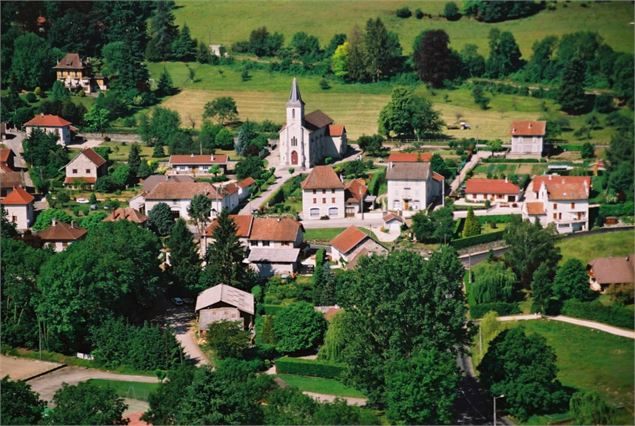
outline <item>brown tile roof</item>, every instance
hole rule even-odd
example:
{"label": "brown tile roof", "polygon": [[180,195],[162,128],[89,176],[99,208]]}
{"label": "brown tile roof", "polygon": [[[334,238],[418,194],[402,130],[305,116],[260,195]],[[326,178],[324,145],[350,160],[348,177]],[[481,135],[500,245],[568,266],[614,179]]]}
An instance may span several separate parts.
{"label": "brown tile roof", "polygon": [[171,155],[169,161],[170,164],[175,165],[205,165],[222,164],[226,164],[228,159],[227,155],[223,154],[201,155],[192,155]]}
{"label": "brown tile roof", "polygon": [[255,184],[256,182],[252,177],[248,177],[242,180],[237,183],[239,187],[243,189],[251,186]]}
{"label": "brown tile roof", "polygon": [[56,65],[53,69],[83,69],[84,67],[80,57],[78,53],[67,53]]}
{"label": "brown tile roof", "polygon": [[140,224],[144,224],[148,218],[144,215],[138,211],[134,209],[129,207],[123,208],[118,208],[112,211],[104,220],[106,222],[112,222],[120,220],[125,220],[136,223]]}
{"label": "brown tile roof", "polygon": [[56,115],[41,114],[36,116],[24,124],[24,126],[41,127],[61,127],[70,126],[71,124],[70,122]]}
{"label": "brown tile roof", "polygon": [[0,188],[11,188],[19,186],[25,186],[24,175],[20,172],[14,171],[5,164],[0,163]]}
{"label": "brown tile roof", "polygon": [[368,190],[363,179],[355,179],[348,182],[345,186],[346,193],[345,196],[346,202],[353,202],[358,203],[363,201],[365,197]]}
{"label": "brown tile roof", "polygon": [[144,179],[142,183],[144,192],[148,193],[154,189],[159,183],[164,182],[170,181],[177,182],[194,182],[194,178],[192,176],[184,175],[152,175]]}
{"label": "brown tile roof", "polygon": [[470,178],[467,182],[465,192],[469,194],[512,194],[516,195],[519,194],[520,190],[518,186],[504,179]]}
{"label": "brown tile roof", "polygon": [[548,199],[556,201],[569,200],[581,200],[588,199],[589,195],[588,187],[583,184],[575,183],[548,183],[547,185]]}
{"label": "brown tile roof", "polygon": [[7,163],[12,155],[13,155],[13,151],[11,149],[7,148],[4,148],[0,149],[0,162],[5,163]]}
{"label": "brown tile roof", "polygon": [[543,202],[539,201],[535,201],[537,202],[527,202],[525,203],[528,215],[542,215],[545,213],[544,206]]}
{"label": "brown tile roof", "polygon": [[230,182],[222,187],[222,192],[226,193],[227,194],[233,194],[238,192],[240,190],[239,189],[238,185],[232,182]]}
{"label": "brown tile roof", "polygon": [[634,259],[635,253],[628,256],[599,258],[589,261],[589,265],[591,268],[590,273],[599,284],[618,284],[635,283],[635,278],[634,267],[635,269]]}
{"label": "brown tile roof", "polygon": [[305,115],[304,120],[307,127],[314,129],[319,129],[327,126],[333,124],[333,120],[327,115],[320,110],[317,110]]}
{"label": "brown tile roof", "polygon": [[351,226],[336,236],[330,243],[332,247],[336,249],[341,253],[346,254],[368,238],[370,238],[369,236],[355,226]]}
{"label": "brown tile roof", "polygon": [[511,131],[511,136],[544,136],[546,128],[546,121],[532,121],[524,120],[522,121],[516,121],[512,122]]}
{"label": "brown tile roof", "polygon": [[94,177],[66,177],[64,181],[64,184],[80,184],[84,183],[89,184],[95,184],[96,182],[96,178]]}
{"label": "brown tile roof", "polygon": [[445,180],[445,177],[442,175],[438,173],[433,171],[432,174],[432,178],[437,181],[441,182]]}
{"label": "brown tile roof", "polygon": [[391,212],[389,212],[383,216],[383,220],[386,224],[387,223],[393,220],[396,220],[403,224],[405,222],[404,218]]}
{"label": "brown tile roof", "polygon": [[180,182],[168,181],[166,182],[162,182],[156,185],[151,192],[146,195],[146,200],[192,199],[196,195],[202,194],[207,196],[211,199],[217,199],[222,198],[215,187],[211,184],[203,182]]}
{"label": "brown tile roof", "polygon": [[301,187],[306,190],[319,189],[344,189],[344,185],[339,178],[331,166],[315,166],[306,179],[302,182]]}
{"label": "brown tile roof", "polygon": [[35,198],[30,194],[22,187],[18,186],[13,189],[1,202],[1,204],[6,205],[24,205],[32,203]]}
{"label": "brown tile roof", "polygon": [[97,152],[90,148],[88,148],[81,151],[80,155],[82,154],[98,167],[106,163],[106,160],[97,153]]}
{"label": "brown tile roof", "polygon": [[341,137],[345,132],[345,128],[343,125],[334,124],[330,125],[329,124],[328,132],[330,136],[335,137]]}
{"label": "brown tile roof", "polygon": [[547,175],[543,175],[534,177],[532,185],[532,190],[537,193],[539,191],[540,187],[543,182],[548,185],[550,183],[571,183],[582,184],[585,182],[590,189],[591,185],[591,178],[588,176],[567,176]]}
{"label": "brown tile roof", "polygon": [[[250,236],[253,222],[254,218],[252,215],[228,215],[232,220],[236,226],[236,235],[240,238],[247,238]],[[214,231],[218,226],[218,219],[214,219],[206,228],[204,234],[206,236],[212,236]]]}
{"label": "brown tile roof", "polygon": [[74,241],[83,238],[87,232],[84,228],[75,227],[63,222],[57,222],[56,224],[38,233],[37,236],[44,241]]}
{"label": "brown tile roof", "polygon": [[386,178],[388,180],[424,181],[430,177],[430,162],[399,162],[388,166]]}
{"label": "brown tile roof", "polygon": [[432,153],[428,152],[391,152],[387,160],[389,162],[426,162],[430,161],[432,157]]}
{"label": "brown tile roof", "polygon": [[253,222],[251,234],[249,238],[250,241],[280,241],[291,242],[295,241],[298,233],[302,228],[301,223],[289,217],[273,218],[264,218],[256,217]]}

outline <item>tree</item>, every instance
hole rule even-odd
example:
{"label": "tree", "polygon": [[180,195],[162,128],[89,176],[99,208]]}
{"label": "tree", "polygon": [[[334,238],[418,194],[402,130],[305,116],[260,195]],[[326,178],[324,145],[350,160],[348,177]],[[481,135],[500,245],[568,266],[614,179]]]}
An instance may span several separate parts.
{"label": "tree", "polygon": [[148,71],[145,65],[141,54],[135,50],[133,46],[122,41],[116,41],[105,45],[102,50],[102,54],[104,65],[101,72],[110,79],[110,90],[119,91],[136,90],[139,85],[146,85],[148,78]]}
{"label": "tree", "polygon": [[293,36],[290,45],[296,56],[305,62],[315,61],[320,55],[320,51],[319,40],[314,36],[310,35],[305,32],[296,32]]}
{"label": "tree", "polygon": [[495,339],[490,342],[489,348],[478,368],[481,382],[492,395],[505,395],[505,404],[507,412],[524,421],[531,415],[557,412],[561,412],[566,406],[568,397],[557,377],[556,355],[543,336],[536,334],[527,335],[522,327],[516,327],[500,333]]}
{"label": "tree", "polygon": [[303,394],[299,389],[290,387],[276,389],[269,394],[267,398],[267,403],[264,408],[264,423],[268,425],[276,425],[301,424],[306,425],[313,424],[313,418],[316,407],[316,402],[309,397]]}
{"label": "tree", "polygon": [[405,138],[412,137],[421,138],[430,134],[438,133],[444,124],[440,117],[438,112],[432,109],[431,103],[423,97],[416,95],[411,90],[404,88],[397,88],[393,90],[390,102],[381,110],[379,118],[379,134],[390,136],[394,135],[399,138]]}
{"label": "tree", "polygon": [[569,409],[573,417],[573,423],[578,424],[607,425],[616,423],[615,418],[615,409],[607,404],[598,392],[594,391],[582,391],[574,393],[569,402]]}
{"label": "tree", "polygon": [[532,311],[542,313],[551,313],[551,304],[553,295],[553,291],[552,287],[553,283],[553,272],[548,265],[543,263],[535,270],[532,276],[531,286],[533,303],[532,304]]}
{"label": "tree", "polygon": [[155,231],[159,236],[165,236],[169,234],[172,227],[175,221],[170,208],[166,203],[157,203],[148,213],[148,221],[151,229]]}
{"label": "tree", "polygon": [[287,306],[280,311],[276,316],[274,324],[274,330],[276,338],[276,348],[283,353],[292,353],[316,348],[322,341],[326,327],[326,322],[321,313],[314,310],[313,306],[305,302],[298,302]]}
{"label": "tree", "polygon": [[562,111],[572,114],[580,114],[586,111],[588,104],[584,90],[584,65],[580,59],[574,58],[571,63],[565,65],[562,72],[562,80],[559,88],[557,101],[560,103]]}
{"label": "tree", "polygon": [[532,47],[533,52],[532,56],[523,69],[526,80],[534,82],[549,82],[556,78],[558,71],[558,67],[554,57],[557,44],[558,44],[558,38],[554,36],[548,36],[540,40],[535,41]]}
{"label": "tree", "polygon": [[166,380],[161,383],[156,391],[150,393],[148,397],[149,408],[143,415],[141,419],[152,424],[171,425],[176,423],[175,417],[181,402],[185,397],[185,391],[192,383],[196,369],[195,367],[184,362],[168,372]]}
{"label": "tree", "polygon": [[632,54],[622,54],[615,60],[614,73],[611,79],[614,81],[613,88],[629,108],[633,109],[634,103],[634,85],[632,75],[628,73],[633,67],[634,60]]}
{"label": "tree", "polygon": [[315,271],[313,277],[313,301],[315,305],[329,306],[336,304],[336,285],[334,276],[330,269],[328,262],[324,262],[324,251],[320,249],[316,255],[316,262]]}
{"label": "tree", "polygon": [[451,240],[453,233],[452,227],[453,219],[451,207],[445,207],[435,210],[431,213],[427,214],[421,211],[412,216],[413,222],[412,229],[418,242],[435,242],[446,243]]}
{"label": "tree", "polygon": [[58,138],[56,134],[49,133],[35,128],[23,142],[24,154],[24,159],[32,166],[31,175],[32,177],[36,176],[42,180],[52,179],[59,175],[59,171],[68,163],[68,154],[58,142]]}
{"label": "tree", "polygon": [[370,402],[385,402],[385,369],[388,362],[404,358],[418,350],[435,348],[442,352],[454,353],[470,340],[472,327],[465,323],[466,308],[462,287],[464,270],[454,250],[447,246],[443,246],[427,260],[413,252],[395,251],[385,256],[376,255],[362,258],[347,281],[341,305],[347,313],[346,329],[347,341],[342,354],[347,365],[346,377],[369,397]]}
{"label": "tree", "polygon": [[355,25],[352,30],[351,34],[348,39],[349,42],[347,55],[348,59],[347,65],[348,75],[348,80],[356,82],[362,82],[367,81],[370,77],[368,73],[368,62],[364,44],[364,37],[357,25]]}
{"label": "tree", "polygon": [[170,59],[172,55],[172,43],[178,35],[178,27],[174,24],[175,19],[172,10],[174,5],[167,1],[161,1],[156,3],[153,14],[150,20],[150,32],[151,38],[146,47],[145,55],[148,60],[153,61],[160,61]]}
{"label": "tree", "polygon": [[168,96],[174,93],[174,88],[171,76],[170,76],[165,67],[164,68],[159,79],[156,90],[157,96],[161,97]]}
{"label": "tree", "polygon": [[282,47],[284,40],[283,35],[278,33],[270,34],[265,27],[261,27],[254,30],[250,33],[249,44],[249,51],[259,57],[268,56],[273,56],[277,55]]}
{"label": "tree", "polygon": [[226,123],[236,121],[238,118],[238,112],[236,104],[233,98],[228,96],[219,97],[205,104],[203,115],[203,118],[216,118],[219,124],[224,126]]}
{"label": "tree", "polygon": [[335,76],[342,79],[346,80],[349,74],[348,67],[350,44],[348,41],[344,41],[342,44],[338,45],[331,57],[331,68]]}
{"label": "tree", "polygon": [[538,224],[533,224],[528,221],[523,221],[514,216],[511,223],[506,229],[504,236],[504,241],[509,247],[504,256],[506,264],[511,267],[517,277],[522,288],[529,288],[534,271],[544,262],[550,270],[554,270],[561,257],[559,248],[555,246],[555,232],[550,228],[544,229]]}
{"label": "tree", "polygon": [[49,87],[52,77],[51,68],[56,64],[56,56],[60,54],[59,50],[54,51],[50,50],[45,40],[30,31],[15,38],[13,55],[11,61],[11,68],[10,75],[13,82],[18,88],[32,90],[36,87]]}
{"label": "tree", "polygon": [[50,96],[51,100],[56,101],[66,101],[70,100],[70,92],[64,85],[61,81],[57,80],[53,84]]}
{"label": "tree", "polygon": [[208,347],[213,350],[216,356],[221,359],[226,358],[241,358],[249,346],[250,337],[248,332],[243,329],[241,322],[235,321],[227,321],[224,320],[211,323],[208,327],[206,337]]}
{"label": "tree", "polygon": [[96,424],[124,425],[129,421],[123,418],[124,411],[128,407],[123,398],[119,397],[113,388],[99,386],[90,382],[81,382],[76,385],[69,385],[65,383],[54,395],[53,400],[55,407],[49,415],[48,420],[51,424]]}
{"label": "tree", "polygon": [[369,155],[376,156],[381,156],[384,150],[383,145],[384,138],[380,135],[373,135],[371,136],[363,135],[358,138],[357,143],[360,149],[365,153]]}
{"label": "tree", "polygon": [[109,111],[94,104],[93,104],[88,111],[84,116],[84,121],[88,130],[103,133],[109,125]]}
{"label": "tree", "polygon": [[129,166],[126,164],[118,164],[114,169],[108,177],[113,189],[124,189],[131,178],[131,172]]}
{"label": "tree", "polygon": [[0,406],[0,418],[2,418],[3,424],[21,425],[38,424],[42,417],[43,412],[46,406],[45,402],[40,400],[38,394],[30,389],[32,388],[23,381],[13,381],[6,375],[1,381],[0,392],[3,403]]}
{"label": "tree", "polygon": [[249,156],[241,160],[237,163],[235,168],[235,172],[238,179],[244,179],[248,177],[252,177],[255,179],[260,179],[264,171],[264,164],[263,160],[259,157],[255,156]]}
{"label": "tree", "polygon": [[589,301],[597,298],[597,293],[591,290],[589,283],[589,278],[584,264],[579,259],[570,258],[565,263],[558,267],[553,284],[553,290],[554,296],[562,302],[569,299],[577,299],[583,301]]}
{"label": "tree", "polygon": [[223,149],[228,150],[234,148],[234,142],[233,137],[230,131],[226,128],[222,128],[216,135],[215,140],[215,144],[219,149]]}
{"label": "tree", "polygon": [[397,34],[388,31],[382,21],[378,18],[374,19],[369,19],[366,24],[366,31],[364,39],[364,45],[367,62],[368,73],[374,81],[378,81],[383,78],[391,75],[398,69],[402,51]]}
{"label": "tree", "polygon": [[482,86],[478,84],[475,84],[472,89],[471,93],[475,103],[483,110],[488,109],[490,98],[485,96],[483,90]]}
{"label": "tree", "polygon": [[631,142],[633,139],[633,130],[630,123],[625,129],[619,129],[612,137],[606,155],[608,162],[607,173],[608,171],[608,188],[610,192],[621,195],[628,200],[633,200],[634,174],[633,165],[635,165],[633,144]]}
{"label": "tree", "polygon": [[140,155],[141,151],[139,145],[136,143],[132,143],[130,147],[130,151],[128,157],[128,163],[127,163],[129,170],[130,176],[134,178],[138,177],[139,173],[139,170],[142,160]]}
{"label": "tree", "polygon": [[444,30],[427,30],[419,34],[415,40],[413,51],[413,61],[417,72],[421,80],[432,85],[434,87],[442,87],[445,80],[450,80],[454,78],[459,67],[457,55],[449,47],[449,37]]}
{"label": "tree", "polygon": [[212,56],[210,53],[209,49],[205,44],[205,43],[201,41],[198,44],[196,55],[196,61],[202,64],[212,63]]}
{"label": "tree", "polygon": [[16,223],[9,221],[7,216],[7,212],[4,207],[5,206],[0,205],[0,236],[4,239],[10,239],[18,237],[18,231],[17,233]]}
{"label": "tree", "polygon": [[594,157],[595,156],[595,152],[594,145],[588,142],[587,142],[582,145],[581,152],[581,157],[584,159],[589,159]]}
{"label": "tree", "polygon": [[182,135],[180,128],[181,123],[179,114],[175,111],[160,107],[155,107],[150,118],[144,115],[140,117],[139,130],[139,134],[143,142],[148,146],[165,145],[172,146]]}
{"label": "tree", "polygon": [[178,35],[172,43],[172,57],[177,60],[189,62],[195,60],[197,49],[197,44],[196,40],[192,39],[190,33],[190,28],[185,23]]}
{"label": "tree", "polygon": [[487,262],[476,274],[474,282],[470,291],[473,293],[474,299],[477,303],[508,302],[513,300],[515,293],[515,285],[517,280],[512,270],[506,267],[503,263],[497,262],[491,263]]}
{"label": "tree", "polygon": [[392,362],[389,367],[386,380],[387,417],[395,423],[412,424],[451,424],[453,420],[453,405],[457,395],[456,391],[460,378],[455,357],[450,353],[431,349],[414,352],[410,357]]}
{"label": "tree", "polygon": [[328,361],[341,363],[344,362],[343,352],[346,346],[348,337],[346,333],[346,311],[339,311],[329,321],[323,344],[320,348],[318,354],[318,359]]}
{"label": "tree", "polygon": [[245,121],[240,127],[238,133],[236,142],[235,149],[238,154],[243,155],[247,150],[249,146],[258,135],[258,132],[256,124],[250,121]]}
{"label": "tree", "polygon": [[183,219],[178,219],[171,228],[169,238],[167,244],[170,250],[170,261],[171,265],[170,272],[180,286],[188,290],[196,291],[198,288],[198,284],[201,271],[200,260],[198,251],[195,245],[192,233],[187,229],[187,225]]}
{"label": "tree", "polygon": [[37,217],[34,226],[33,224],[32,230],[38,232],[43,230],[51,226],[53,221],[54,220],[67,223],[71,223],[73,219],[65,210],[59,209],[49,208],[40,213]]}
{"label": "tree", "polygon": [[468,237],[481,234],[481,226],[479,221],[474,214],[474,211],[472,207],[469,206],[466,219],[464,224],[463,233],[463,237]]}
{"label": "tree", "polygon": [[449,2],[445,4],[443,16],[445,16],[447,20],[451,21],[455,21],[460,19],[461,17],[458,7],[455,2]]}
{"label": "tree", "polygon": [[200,232],[202,232],[205,225],[211,214],[211,200],[206,196],[202,194],[196,194],[192,199],[189,207],[188,208],[188,213],[194,221]]}
{"label": "tree", "polygon": [[487,76],[497,78],[506,76],[520,69],[523,64],[519,48],[511,32],[502,32],[494,28],[489,32],[489,41],[490,55],[486,63]]}
{"label": "tree", "polygon": [[460,60],[463,65],[463,74],[467,77],[481,77],[485,72],[485,60],[482,55],[478,54],[478,47],[473,44],[466,44],[463,48],[460,53]]}

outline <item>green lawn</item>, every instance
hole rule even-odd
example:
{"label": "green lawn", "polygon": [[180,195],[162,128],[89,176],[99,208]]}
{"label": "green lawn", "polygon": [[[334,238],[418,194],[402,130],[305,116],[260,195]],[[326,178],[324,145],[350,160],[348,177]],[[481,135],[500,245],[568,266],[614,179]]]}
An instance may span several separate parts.
{"label": "green lawn", "polygon": [[[531,54],[531,47],[535,41],[549,35],[559,35],[579,31],[597,31],[616,51],[633,52],[633,27],[630,23],[633,16],[633,5],[629,2],[585,2],[587,7],[583,7],[579,2],[559,2],[555,11],[544,10],[531,17],[499,23],[481,23],[465,17],[453,23],[439,17],[446,1],[400,1],[378,0],[336,1],[331,0],[313,1],[289,1],[217,0],[212,4],[206,2],[178,0],[175,12],[176,22],[180,25],[187,23],[194,37],[207,43],[219,43],[230,45],[234,42],[248,39],[250,32],[257,27],[266,26],[270,32],[282,32],[287,45],[295,32],[304,31],[319,38],[321,46],[326,45],[335,33],[350,33],[352,27],[356,24],[363,28],[368,19],[380,17],[390,31],[397,32],[405,53],[411,52],[414,39],[421,31],[429,29],[443,29],[449,34],[452,48],[458,50],[468,43],[476,44],[481,54],[488,54],[488,33],[493,28],[513,32],[525,59]],[[407,6],[414,12],[417,7],[435,17],[418,20],[413,16],[407,19],[396,18],[394,11],[401,6]]]}
{"label": "green lawn", "polygon": [[[312,241],[327,242],[331,240],[347,228],[308,228],[310,229],[305,229],[304,238],[305,241]],[[373,238],[374,234],[371,230],[363,227],[358,228]],[[326,226],[329,221],[323,221]]]}
{"label": "green lawn", "polygon": [[509,163],[480,163],[473,171],[473,177],[487,177],[488,174],[494,177],[502,178],[502,176],[519,175],[528,174],[526,175],[543,174],[547,169],[547,163],[538,163],[534,164],[530,163],[515,163],[511,162]]}
{"label": "green lawn", "polygon": [[304,376],[285,374],[279,374],[278,377],[279,377],[291,386],[294,386],[304,391],[340,396],[357,397],[363,398],[364,394],[355,389],[345,385],[337,380],[317,377]]}
{"label": "green lawn", "polygon": [[556,244],[561,250],[563,256],[562,263],[570,258],[576,258],[585,263],[597,257],[620,256],[633,253],[633,244],[635,241],[635,230],[621,231],[570,238],[560,240]]}
{"label": "green lawn", "polygon": [[633,362],[634,356],[633,340],[612,335],[602,332],[564,323],[542,320],[518,322],[530,333],[537,333],[545,337],[548,343],[556,352],[559,371],[558,376],[564,385],[586,390],[598,390],[607,400],[615,405],[624,407],[620,412],[620,424],[633,424],[634,384]]}
{"label": "green lawn", "polygon": [[95,384],[101,387],[105,387],[108,386],[115,389],[117,395],[122,397],[145,401],[148,401],[149,394],[157,389],[159,385],[158,383],[153,383],[133,382],[112,380],[100,379],[90,379],[88,382]]}
{"label": "green lawn", "polygon": [[[122,161],[127,162],[129,153],[130,151],[131,143],[122,144],[118,142],[114,142],[105,142],[100,145],[100,147],[107,147],[111,149],[111,151],[109,155],[109,159],[113,161]],[[153,151],[153,147],[146,146],[143,144],[139,144],[141,151],[141,157],[147,160],[157,161],[163,159],[167,159],[167,156],[162,158],[156,158],[152,156]]]}

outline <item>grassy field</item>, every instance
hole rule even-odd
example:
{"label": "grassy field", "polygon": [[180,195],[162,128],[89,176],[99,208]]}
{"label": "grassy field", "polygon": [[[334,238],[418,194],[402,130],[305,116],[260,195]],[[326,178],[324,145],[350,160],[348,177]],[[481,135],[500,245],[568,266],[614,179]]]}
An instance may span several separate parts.
{"label": "grassy field", "polygon": [[[234,42],[248,39],[250,32],[257,27],[266,26],[270,32],[282,32],[287,45],[295,31],[304,31],[318,37],[323,47],[335,33],[349,33],[355,24],[363,28],[368,19],[380,17],[388,29],[397,33],[405,53],[411,52],[414,39],[421,31],[429,29],[443,29],[449,34],[452,48],[459,50],[467,43],[477,44],[481,54],[488,54],[488,33],[493,27],[505,31],[512,31],[524,57],[529,57],[534,41],[549,35],[559,35],[579,31],[597,31],[615,50],[629,52],[633,51],[633,4],[629,2],[558,2],[556,10],[552,11],[545,10],[531,17],[494,24],[482,23],[464,17],[459,21],[451,22],[439,17],[446,1],[402,1],[380,0],[332,1],[295,1],[217,0],[212,4],[200,1],[188,1],[178,0],[175,12],[176,22],[180,25],[187,23],[194,37],[207,43],[219,43],[230,45]],[[413,12],[417,7],[435,17],[418,20],[413,16],[407,19],[397,18],[394,13],[396,9],[407,5]]]}
{"label": "grassy field", "polygon": [[485,177],[489,174],[500,177],[504,174],[505,176],[514,175],[530,174],[531,175],[539,175],[544,174],[547,169],[547,164],[543,163],[538,163],[534,164],[530,163],[492,163],[488,164],[479,164],[473,171],[475,177]]}
{"label": "grassy field", "polygon": [[633,244],[635,241],[635,230],[622,231],[571,238],[558,241],[556,245],[560,247],[563,258],[561,263],[571,258],[576,258],[585,263],[597,257],[616,256],[620,256],[633,253]]}
{"label": "grassy field", "polygon": [[327,394],[332,395],[354,397],[364,397],[364,394],[355,389],[345,385],[337,380],[324,378],[284,374],[279,374],[278,377],[279,377],[291,386],[294,386],[304,391]]}
{"label": "grassy field", "polygon": [[149,394],[157,389],[159,385],[158,383],[153,383],[133,382],[112,380],[100,379],[90,379],[88,382],[95,384],[101,387],[112,387],[120,397],[128,398],[145,401],[148,401]]}
{"label": "grassy field", "polygon": [[548,343],[556,352],[559,371],[558,376],[564,385],[570,386],[584,390],[596,390],[604,395],[607,401],[615,405],[626,407],[620,411],[619,424],[633,424],[634,384],[633,363],[634,349],[632,340],[585,328],[563,323],[544,321],[525,321],[521,323],[529,333],[537,333],[545,337]]}

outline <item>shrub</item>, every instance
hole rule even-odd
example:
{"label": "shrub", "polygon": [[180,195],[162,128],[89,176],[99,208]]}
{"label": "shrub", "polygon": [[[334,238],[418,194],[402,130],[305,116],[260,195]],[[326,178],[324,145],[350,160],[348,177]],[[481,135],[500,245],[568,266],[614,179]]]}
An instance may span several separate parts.
{"label": "shrub", "polygon": [[304,302],[297,302],[286,307],[278,314],[274,323],[274,329],[277,342],[276,346],[279,351],[289,353],[313,349],[322,341],[326,327],[326,321],[320,312],[315,311],[311,304]]}
{"label": "shrub", "polygon": [[412,14],[411,10],[407,7],[405,6],[398,9],[397,9],[395,13],[397,17],[402,18],[408,18],[413,15]]}
{"label": "shrub", "polygon": [[324,78],[321,78],[319,82],[320,88],[323,90],[327,90],[331,88],[331,87],[328,81]]}
{"label": "shrub", "polygon": [[26,101],[30,103],[33,103],[37,101],[37,96],[32,92],[28,92],[25,97]]}
{"label": "shrub", "polygon": [[241,358],[249,345],[249,336],[248,332],[244,330],[240,322],[234,321],[226,321],[224,320],[215,322],[209,325],[206,336],[208,347],[215,351],[216,355],[220,358]]}
{"label": "shrub", "polygon": [[445,4],[444,11],[444,15],[448,21],[455,21],[460,19],[461,17],[458,6],[453,2],[449,2]]}
{"label": "shrub", "polygon": [[472,318],[480,318],[484,316],[489,312],[496,312],[499,316],[519,314],[521,311],[518,303],[498,302],[491,303],[486,303],[470,306],[470,314]]}
{"label": "shrub", "polygon": [[423,11],[421,9],[417,8],[415,11],[415,15],[416,19],[422,19],[424,15]]}
{"label": "shrub", "polygon": [[634,321],[632,311],[618,304],[614,304],[607,306],[598,301],[588,302],[584,302],[572,299],[565,302],[561,311],[563,315],[600,322],[619,327],[634,329]]}
{"label": "shrub", "polygon": [[603,217],[612,216],[633,216],[634,212],[634,203],[631,201],[619,204],[602,204],[600,207],[600,213]]}
{"label": "shrub", "polygon": [[276,360],[276,370],[278,374],[293,374],[307,376],[312,376],[326,378],[338,378],[342,376],[345,366],[341,364],[328,362],[295,358],[284,357]]}
{"label": "shrub", "polygon": [[503,238],[504,230],[484,234],[453,240],[450,243],[451,246],[458,250],[463,248],[468,247],[479,244],[487,243],[499,240]]}

